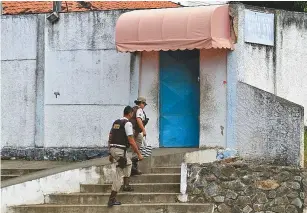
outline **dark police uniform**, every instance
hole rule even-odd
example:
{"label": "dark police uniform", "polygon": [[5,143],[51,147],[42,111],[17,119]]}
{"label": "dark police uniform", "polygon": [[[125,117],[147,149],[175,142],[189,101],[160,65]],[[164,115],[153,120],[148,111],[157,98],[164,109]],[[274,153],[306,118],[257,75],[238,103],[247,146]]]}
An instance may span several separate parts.
{"label": "dark police uniform", "polygon": [[116,173],[112,186],[112,191],[118,192],[120,190],[121,186],[123,183],[123,177],[130,177],[132,164],[131,159],[126,156],[127,152],[127,148],[129,147],[128,136],[132,136],[133,134],[133,130],[131,122],[129,122],[127,118],[124,117],[115,121],[113,124],[111,132],[110,149],[110,153],[117,163],[116,168]]}

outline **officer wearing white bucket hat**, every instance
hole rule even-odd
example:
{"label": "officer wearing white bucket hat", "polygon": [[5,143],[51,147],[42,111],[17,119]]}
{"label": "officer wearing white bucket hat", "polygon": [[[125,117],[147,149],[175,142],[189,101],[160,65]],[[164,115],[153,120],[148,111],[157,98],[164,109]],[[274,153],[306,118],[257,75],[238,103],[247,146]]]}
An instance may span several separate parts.
{"label": "officer wearing white bucket hat", "polygon": [[[137,105],[133,107],[134,109],[134,114],[132,118],[130,120],[133,125],[134,130],[135,134],[134,133],[136,143],[139,149],[142,145],[143,140],[146,135],[147,135],[145,127],[147,124],[149,120],[146,115],[144,111],[145,106],[147,105],[146,100],[144,97],[139,97],[133,102]],[[142,174],[140,170],[139,172],[138,165],[138,160],[136,154],[134,153],[131,160],[132,160],[132,166],[131,175],[138,175]]]}

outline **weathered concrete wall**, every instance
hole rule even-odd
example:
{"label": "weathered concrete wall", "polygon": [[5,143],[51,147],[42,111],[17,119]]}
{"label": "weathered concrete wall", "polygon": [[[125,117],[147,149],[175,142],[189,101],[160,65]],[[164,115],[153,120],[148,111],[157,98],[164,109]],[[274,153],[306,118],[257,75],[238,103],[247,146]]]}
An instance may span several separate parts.
{"label": "weathered concrete wall", "polygon": [[37,37],[37,21],[38,17],[37,15],[25,16],[19,15],[21,16],[1,16],[1,36],[2,40],[1,45],[2,49],[1,50],[1,60],[36,60],[37,46],[36,47]]}
{"label": "weathered concrete wall", "polygon": [[159,52],[142,52],[141,57],[140,73],[139,82],[139,95],[146,97],[148,104],[145,109],[146,114],[150,120],[149,121],[146,127],[148,138],[149,138],[148,143],[155,147],[159,147]]}
{"label": "weathered concrete wall", "polygon": [[304,125],[307,126],[307,68],[306,64],[307,58],[307,13],[296,13],[285,11],[278,11],[276,26],[276,89],[277,95],[288,100],[303,106],[305,110]]}
{"label": "weathered concrete wall", "polygon": [[304,111],[303,107],[288,101],[272,94],[243,83],[239,82],[237,86],[237,109],[236,118],[237,122],[236,127],[236,138],[239,153],[242,157],[256,161],[273,162],[274,164],[285,165],[292,165],[299,166],[302,158],[303,142],[302,137],[304,133],[303,119]]}
{"label": "weathered concrete wall", "polygon": [[[1,51],[2,79],[9,79],[2,82],[2,147],[65,147],[78,148],[83,146],[95,148],[106,146],[108,131],[113,120],[121,116],[123,107],[127,104],[132,104],[134,99],[140,94],[148,99],[149,105],[145,108],[150,121],[147,127],[151,145],[159,147],[159,67],[158,53],[145,53],[133,55],[115,52],[114,31],[116,20],[124,11],[102,11],[98,12],[71,13],[61,14],[59,22],[52,24],[45,20],[45,15],[2,16],[2,47]],[[237,17],[236,27],[238,39],[234,51],[229,52],[226,61],[223,51],[201,51],[201,62],[200,79],[201,85],[200,146],[226,146],[232,148],[237,148],[236,136],[237,128],[236,113],[237,81],[239,80],[292,101],[306,107],[307,84],[303,83],[307,75],[304,63],[307,59],[306,48],[302,48],[306,43],[306,14],[281,11],[276,12],[276,38],[275,47],[270,47],[244,43],[244,5],[235,6]],[[227,60],[227,84],[224,83],[226,72],[224,65]],[[55,97],[54,92],[59,92],[61,96]],[[213,89],[211,93],[207,93],[208,88]],[[227,88],[227,102],[225,97]]]}
{"label": "weathered concrete wall", "polygon": [[129,104],[130,106],[134,106],[135,105],[134,102],[138,96],[139,94],[139,81],[140,75],[141,57],[141,53],[137,52],[139,53],[135,53],[131,54],[130,69],[130,100]]}
{"label": "weathered concrete wall", "polygon": [[[68,13],[62,15],[58,23],[54,24],[46,23],[45,27],[46,35],[46,50],[45,99],[46,103],[45,118],[45,147],[85,147],[106,146],[108,135],[112,122],[116,119],[122,116],[124,106],[129,105],[130,95],[130,54],[120,53],[116,52],[114,39],[115,25],[117,18],[121,15],[122,11],[108,11],[104,12]],[[54,92],[59,92],[61,96],[55,97]]]}
{"label": "weathered concrete wall", "polygon": [[[305,81],[307,74],[307,69],[304,62],[307,61],[306,47],[307,41],[307,17],[306,13],[302,13],[274,10],[251,7],[240,4],[232,4],[231,14],[234,19],[233,24],[237,39],[235,46],[235,50],[229,53],[227,57],[227,147],[240,149],[240,145],[236,139],[237,132],[241,131],[238,126],[237,115],[238,99],[237,86],[237,82],[240,81],[248,84],[286,99],[304,107],[306,115],[307,103],[307,85]],[[260,12],[275,13],[275,39],[274,46],[269,46],[257,44],[246,43],[244,40],[244,9],[248,9]],[[307,124],[307,116],[304,116],[304,121],[305,127]],[[247,139],[253,140],[251,137]]]}
{"label": "weathered concrete wall", "polygon": [[[46,52],[45,96],[46,105],[87,105],[91,104],[102,105],[127,105],[129,100],[130,74],[130,54],[118,53],[114,50],[81,50],[69,51],[50,51]],[[56,97],[53,92],[59,92],[60,96]]]}
{"label": "weathered concrete wall", "polygon": [[37,14],[32,16],[1,16],[1,78],[3,79],[1,85],[1,108],[2,122],[1,147],[8,146],[13,146],[26,147],[35,145],[35,119],[36,97],[37,46],[37,36],[38,18]]}
{"label": "weathered concrete wall", "polygon": [[[233,5],[233,13],[235,17],[235,31],[237,31],[237,41],[234,52],[238,55],[235,60],[239,60],[237,68],[238,80],[272,93],[303,106],[307,110],[307,85],[304,80],[307,75],[307,69],[304,62],[307,61],[307,51],[306,47],[307,39],[307,14],[303,13],[288,11],[264,9],[241,5]],[[275,43],[273,47],[259,44],[253,44],[244,42],[244,9],[249,9],[260,12],[275,13]],[[304,122],[307,127],[307,118],[305,118]]]}
{"label": "weathered concrete wall", "polygon": [[[98,12],[70,13],[60,14],[60,20],[55,24],[45,21],[46,15],[2,16],[1,52],[2,78],[6,80],[1,84],[2,92],[2,149],[2,156],[11,157],[15,155],[21,155],[25,158],[28,152],[20,151],[18,147],[22,149],[38,147],[47,149],[32,151],[39,155],[39,159],[49,156],[56,160],[60,156],[53,148],[62,148],[103,147],[107,145],[108,132],[113,121],[122,116],[123,108],[138,96],[138,90],[134,86],[138,77],[139,56],[130,57],[130,53],[117,53],[115,49],[114,33],[116,20],[124,11],[102,11]],[[77,158],[85,154],[84,150],[77,153]],[[70,152],[71,149],[64,149],[60,152]],[[55,97],[54,92],[60,92],[59,96]]]}
{"label": "weathered concrete wall", "polygon": [[226,147],[226,93],[227,64],[226,60],[227,56],[227,52],[223,50],[201,50],[200,53],[200,146],[219,146]]}
{"label": "weathered concrete wall", "polygon": [[25,147],[30,146],[34,146],[35,126],[35,80],[36,60],[29,60],[21,61],[15,60],[10,62],[2,61],[2,77],[6,80],[2,82],[2,123],[3,127],[2,146],[20,146]]}
{"label": "weathered concrete wall", "polygon": [[18,184],[9,186],[1,189],[1,194],[6,195],[1,197],[1,213],[11,213],[15,211],[9,207],[18,205],[31,204],[44,204],[48,198],[47,194],[62,193],[73,193],[80,192],[80,184],[98,184],[101,179],[100,173],[101,174],[102,167],[96,166],[92,166],[87,168],[80,168],[67,171],[48,176]]}

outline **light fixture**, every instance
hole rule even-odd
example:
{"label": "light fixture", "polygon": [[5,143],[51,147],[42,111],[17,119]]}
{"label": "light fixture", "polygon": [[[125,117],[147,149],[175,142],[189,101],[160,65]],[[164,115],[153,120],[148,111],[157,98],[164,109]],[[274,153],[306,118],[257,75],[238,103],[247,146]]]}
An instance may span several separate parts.
{"label": "light fixture", "polygon": [[58,21],[59,17],[59,16],[57,12],[54,12],[48,16],[47,19],[49,22],[54,23],[57,21]]}
{"label": "light fixture", "polygon": [[53,24],[54,23],[58,21],[59,19],[59,13],[61,9],[61,1],[54,1],[53,4],[53,11],[47,18],[47,20]]}

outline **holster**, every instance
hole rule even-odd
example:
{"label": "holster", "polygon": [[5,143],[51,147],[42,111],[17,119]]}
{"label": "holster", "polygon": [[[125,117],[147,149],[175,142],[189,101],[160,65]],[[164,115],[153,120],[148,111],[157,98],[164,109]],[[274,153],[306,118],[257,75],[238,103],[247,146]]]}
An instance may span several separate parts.
{"label": "holster", "polygon": [[[134,137],[136,138],[140,132],[141,134],[142,132],[142,131],[138,125],[136,125],[134,133]],[[147,118],[143,121],[142,121],[144,128],[146,126],[149,120],[149,118]]]}
{"label": "holster", "polygon": [[147,118],[143,121],[143,125],[146,126],[149,120],[149,118]]}
{"label": "holster", "polygon": [[124,152],[124,157],[120,157],[118,161],[117,160],[118,164],[117,167],[122,168],[120,169],[124,169],[127,165],[126,150]]}
{"label": "holster", "polygon": [[118,161],[117,160],[118,164],[117,166],[122,169],[124,169],[127,165],[127,159],[124,157],[120,157]]}

